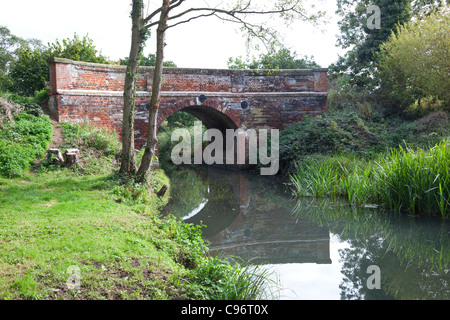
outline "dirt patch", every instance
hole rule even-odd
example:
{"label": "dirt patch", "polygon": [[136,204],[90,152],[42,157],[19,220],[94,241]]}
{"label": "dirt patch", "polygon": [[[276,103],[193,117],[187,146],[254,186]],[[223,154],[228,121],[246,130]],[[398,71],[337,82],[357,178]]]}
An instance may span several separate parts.
{"label": "dirt patch", "polygon": [[56,148],[64,144],[64,137],[62,131],[62,127],[60,123],[54,119],[51,119],[53,129],[52,138],[52,142],[50,143],[49,148]]}
{"label": "dirt patch", "polygon": [[48,202],[43,204],[38,204],[37,206],[41,207],[45,207],[48,208],[54,206],[57,202],[57,200],[52,200]]}
{"label": "dirt patch", "polygon": [[53,128],[52,141],[49,146],[49,148],[55,148],[60,147],[63,143],[64,145],[64,137],[62,131],[62,127],[58,120],[52,114],[49,110],[47,105],[43,103],[42,108],[45,114],[50,118],[52,125]]}

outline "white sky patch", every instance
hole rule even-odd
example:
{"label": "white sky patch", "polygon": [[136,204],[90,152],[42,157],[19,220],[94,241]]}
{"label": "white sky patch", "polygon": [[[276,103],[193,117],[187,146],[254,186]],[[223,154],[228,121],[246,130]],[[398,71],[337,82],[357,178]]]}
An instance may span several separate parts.
{"label": "white sky patch", "polygon": [[[93,40],[96,47],[104,55],[114,60],[128,56],[131,40],[131,20],[130,16],[131,0],[79,0],[75,1],[61,0],[16,0],[12,1],[0,0],[0,25],[5,26],[15,35],[24,38],[36,38],[46,44],[72,37],[76,33],[80,36],[88,35]],[[193,21],[168,30],[166,40],[165,59],[174,61],[179,67],[200,68],[227,68],[227,61],[229,57],[246,56],[245,43],[241,34],[237,33],[235,24],[223,22],[213,18],[206,18]],[[338,59],[338,54],[344,52],[335,46],[338,32],[335,0],[323,0],[322,8],[326,10],[328,14],[327,23],[319,28],[313,26],[309,23],[297,22],[287,29],[282,27],[284,42],[287,47],[299,55],[314,56],[315,60],[323,67],[327,67]],[[155,52],[155,40],[152,36],[145,47],[145,55]],[[250,55],[259,55],[255,52]]]}

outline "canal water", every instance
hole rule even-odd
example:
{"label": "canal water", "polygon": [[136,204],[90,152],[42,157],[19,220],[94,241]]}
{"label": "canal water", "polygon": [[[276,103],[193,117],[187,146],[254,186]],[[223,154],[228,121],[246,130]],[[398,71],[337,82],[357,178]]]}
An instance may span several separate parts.
{"label": "canal water", "polygon": [[305,198],[298,200],[293,199],[284,182],[280,178],[255,175],[246,172],[214,167],[198,166],[194,168],[184,168],[171,174],[171,200],[165,209],[165,213],[171,213],[190,223],[205,225],[203,236],[210,244],[210,254],[224,254],[249,265],[255,265],[267,268],[282,287],[278,299],[318,299],[323,300],[346,299],[450,299],[450,222],[430,218],[424,219],[390,213],[373,206],[354,208],[341,201],[327,199]]}

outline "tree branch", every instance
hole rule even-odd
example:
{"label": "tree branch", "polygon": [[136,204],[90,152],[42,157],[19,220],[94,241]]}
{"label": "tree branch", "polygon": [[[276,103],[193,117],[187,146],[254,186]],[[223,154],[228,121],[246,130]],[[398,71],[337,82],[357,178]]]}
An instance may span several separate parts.
{"label": "tree branch", "polygon": [[[169,21],[177,19],[182,17],[189,13],[198,12],[210,12],[208,13],[203,13],[180,22],[172,25],[171,27],[202,17],[206,17],[214,15],[215,13],[219,13],[230,16],[234,18],[238,15],[259,15],[280,14],[290,12],[294,12],[300,15],[306,19],[310,19],[298,10],[295,8],[302,2],[298,0],[295,3],[287,7],[281,7],[280,9],[270,10],[247,10],[250,6],[251,2],[250,0],[243,9],[231,9],[229,10],[217,8],[208,8],[204,7],[200,8],[191,8],[173,16],[169,17]],[[158,24],[158,22],[148,23],[160,10],[159,8],[149,16],[144,21],[145,28],[150,28]],[[169,10],[171,10],[177,7],[187,0],[175,0]]]}
{"label": "tree branch", "polygon": [[[160,7],[145,18],[143,23],[145,25],[154,17],[159,13],[161,12],[162,8]],[[184,2],[187,0],[174,0],[170,2],[171,6],[169,7],[169,11],[179,6]],[[159,23],[158,22],[156,22],[151,25],[155,25]],[[146,25],[145,27],[147,27]]]}
{"label": "tree branch", "polygon": [[213,16],[215,15],[215,12],[210,12],[212,13],[204,14],[192,17],[188,19],[181,21],[178,22],[174,24],[167,27],[166,30],[181,24],[190,22],[191,21],[199,18]]}

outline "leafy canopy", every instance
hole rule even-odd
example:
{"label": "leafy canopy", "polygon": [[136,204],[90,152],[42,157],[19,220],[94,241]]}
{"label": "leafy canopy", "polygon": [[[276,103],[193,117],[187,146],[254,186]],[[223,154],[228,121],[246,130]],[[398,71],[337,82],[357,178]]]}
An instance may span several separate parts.
{"label": "leafy canopy", "polygon": [[[353,86],[371,88],[377,86],[377,81],[374,77],[375,59],[382,43],[388,40],[392,32],[396,30],[396,26],[410,20],[411,16],[411,0],[337,0],[338,9],[337,14],[342,17],[338,23],[341,33],[338,38],[337,44],[343,48],[348,50],[344,56],[339,58],[338,62],[330,67],[332,74],[335,76],[345,73],[350,74]],[[373,5],[379,7],[380,11],[380,28],[369,27],[370,23],[370,19],[374,13],[368,9]]]}
{"label": "leafy canopy", "polygon": [[382,80],[382,91],[392,103],[404,108],[416,100],[428,97],[433,97],[439,99],[447,110],[450,110],[450,80],[448,76],[450,72],[450,13],[447,9],[440,13],[433,13],[421,20],[414,21],[399,27],[389,40],[381,46],[378,62],[379,75]]}
{"label": "leafy canopy", "polygon": [[46,83],[49,79],[49,69],[47,60],[53,57],[57,57],[80,61],[99,63],[109,63],[108,58],[102,55],[96,48],[92,40],[87,35],[81,38],[76,33],[72,39],[68,38],[48,45],[47,47],[43,46],[38,39],[24,40],[11,34],[7,28],[1,27],[0,30],[0,90],[15,93],[26,96],[31,96],[37,91],[44,89]]}
{"label": "leafy canopy", "polygon": [[[154,54],[149,54],[147,57],[143,55],[142,54],[140,60],[139,65],[142,66],[155,66],[156,62],[156,55]],[[177,65],[172,61],[164,61],[163,65],[165,66],[163,67],[177,67]],[[126,58],[119,59],[118,63],[121,65],[128,65],[129,59],[129,57],[124,57]]]}
{"label": "leafy canopy", "polygon": [[291,53],[290,49],[283,48],[278,51],[271,52],[264,54],[260,54],[258,58],[254,57],[251,59],[243,60],[242,57],[232,58],[230,57],[228,61],[228,67],[232,69],[304,69],[319,68],[320,66],[314,61],[314,57],[307,58],[309,57],[305,56],[302,58],[297,57],[297,53],[295,52]]}

